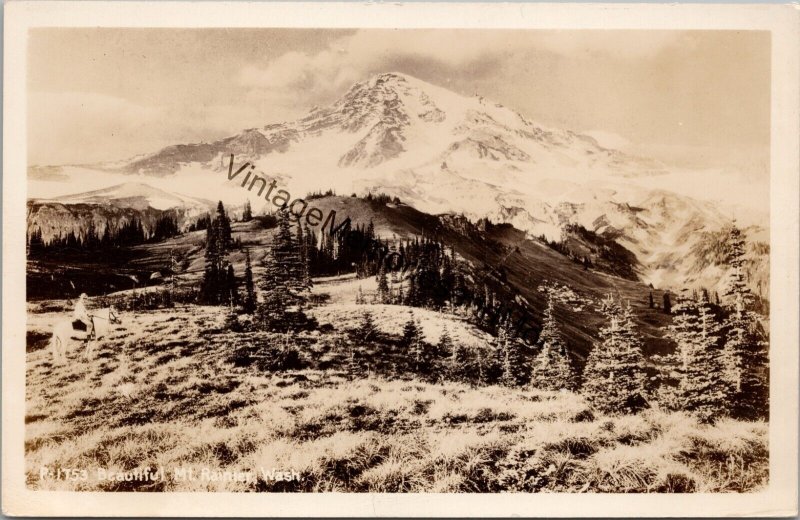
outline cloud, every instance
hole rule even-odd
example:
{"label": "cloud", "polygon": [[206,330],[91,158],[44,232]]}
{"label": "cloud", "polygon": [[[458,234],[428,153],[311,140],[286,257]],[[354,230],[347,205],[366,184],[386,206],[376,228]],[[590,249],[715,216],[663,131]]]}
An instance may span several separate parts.
{"label": "cloud", "polygon": [[223,105],[195,106],[190,102],[185,105],[157,106],[146,106],[121,98],[97,93],[77,92],[30,92],[29,97],[28,125],[29,131],[28,161],[31,165],[84,164],[117,160],[156,151],[165,146],[178,143],[207,141],[225,136],[244,127],[263,124],[262,114],[245,103],[234,106]]}
{"label": "cloud", "polygon": [[240,84],[247,87],[276,91],[290,89],[297,96],[301,96],[315,103],[340,93],[355,82],[365,79],[368,75],[393,69],[392,64],[404,60],[413,60],[430,62],[442,67],[460,68],[499,51],[504,48],[503,38],[498,35],[484,37],[477,42],[467,38],[460,39],[459,45],[452,45],[452,33],[440,31],[372,31],[359,31],[353,35],[335,40],[324,49],[312,54],[292,51],[284,54],[264,66],[248,65],[241,70],[239,77]]}
{"label": "cloud", "polygon": [[[29,96],[29,113],[28,117],[30,161],[34,164],[48,164],[68,162],[88,162],[112,159],[107,154],[110,142],[123,143],[122,149],[133,152],[124,143],[140,142],[144,130],[163,118],[160,109],[143,106],[120,98],[96,93],[74,92],[31,92]],[[110,147],[116,150],[120,148],[118,144]]]}
{"label": "cloud", "polygon": [[273,89],[295,88],[304,86],[313,80],[313,76],[325,68],[327,50],[314,56],[299,52],[291,51],[272,61],[266,69],[262,69],[252,66],[248,66],[243,69],[240,76],[242,84],[250,86],[258,86]]}
{"label": "cloud", "polygon": [[[293,89],[297,94],[325,98],[372,73],[393,69],[391,64],[406,60],[430,63],[457,71],[488,61],[500,63],[511,57],[546,52],[578,58],[602,55],[634,60],[649,58],[678,41],[681,33],[664,31],[543,31],[497,30],[488,31],[460,30],[361,30],[352,35],[334,40],[324,49],[316,53],[290,51],[271,61],[266,66],[248,65],[239,74],[240,85],[270,90]],[[476,67],[474,71],[490,73],[489,69]]]}

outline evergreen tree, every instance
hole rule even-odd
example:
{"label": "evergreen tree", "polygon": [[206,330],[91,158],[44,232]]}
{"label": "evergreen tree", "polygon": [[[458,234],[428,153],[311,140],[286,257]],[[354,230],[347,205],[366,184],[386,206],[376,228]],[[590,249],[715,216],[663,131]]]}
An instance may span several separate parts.
{"label": "evergreen tree", "polygon": [[234,270],[232,265],[228,263],[226,274],[226,284],[227,298],[230,306],[232,307],[238,303],[239,299],[237,285]]}
{"label": "evergreen tree", "polygon": [[[165,213],[158,217],[154,226],[153,231],[150,237],[150,241],[159,241],[179,234],[179,230],[177,218],[172,213]],[[94,234],[94,230],[92,230],[92,234]],[[99,244],[99,237],[97,240]]]}
{"label": "evergreen tree", "polygon": [[[35,255],[41,252],[45,249],[45,245],[42,236],[42,232],[40,228],[36,228],[31,231],[28,244],[28,250],[29,254]],[[108,232],[108,225],[106,228],[106,232]]]}
{"label": "evergreen tree", "polygon": [[378,331],[375,325],[373,317],[370,312],[366,312],[362,317],[361,321],[354,333],[354,338],[361,342],[367,342],[374,341],[378,335]]}
{"label": "evergreen tree", "polygon": [[[336,258],[334,243],[333,238],[322,233],[322,238],[323,242],[322,247],[322,253],[323,257],[327,259],[329,263],[333,263]],[[338,272],[334,271],[336,274],[340,274]]]}
{"label": "evergreen tree", "polygon": [[498,359],[501,372],[499,381],[502,385],[510,387],[518,386],[524,384],[528,378],[530,369],[526,366],[526,362],[523,350],[523,344],[516,335],[513,328],[511,316],[507,316],[500,324],[496,341],[496,349],[499,359]]}
{"label": "evergreen tree", "polygon": [[274,243],[264,260],[264,273],[260,284],[262,291],[262,300],[257,306],[258,315],[263,327],[269,330],[284,331],[284,315],[287,303],[284,298],[288,298],[289,291],[284,270],[280,266],[279,261],[275,254]]}
{"label": "evergreen tree", "polygon": [[245,256],[245,292],[244,309],[246,313],[251,314],[255,311],[257,303],[253,278],[250,253],[246,249]]}
{"label": "evergreen tree", "polygon": [[218,226],[217,238],[220,242],[220,250],[227,251],[231,247],[232,243],[230,220],[228,217],[223,205],[222,201],[218,201],[217,212],[213,225]]}
{"label": "evergreen tree", "polygon": [[727,263],[731,270],[727,280],[726,288],[723,294],[726,306],[735,310],[744,311],[751,305],[754,299],[752,293],[747,284],[746,272],[745,268],[746,260],[746,244],[741,231],[734,223],[729,233],[727,240]]}
{"label": "evergreen tree", "polygon": [[304,280],[306,273],[299,245],[292,234],[289,213],[285,208],[278,211],[278,226],[273,238],[272,246],[265,260],[265,273],[262,282],[263,300],[259,308],[259,315],[264,326],[271,330],[286,330],[300,327],[308,324],[308,319],[302,311],[307,299],[308,288]]}
{"label": "evergreen tree", "polygon": [[454,277],[453,285],[453,289],[451,297],[451,300],[454,306],[459,307],[466,303],[466,285],[464,277],[462,274],[457,272]]}
{"label": "evergreen tree", "polygon": [[278,212],[278,227],[273,245],[274,256],[280,267],[294,304],[298,305],[305,302],[305,294],[309,288],[306,283],[307,273],[301,245],[294,237],[291,230],[291,218],[287,209],[283,209]]}
{"label": "evergreen tree", "polygon": [[241,330],[241,326],[238,320],[238,315],[231,305],[225,313],[224,326],[225,329],[237,332]]}
{"label": "evergreen tree", "polygon": [[451,353],[446,362],[446,372],[447,378],[453,381],[468,383],[469,382],[474,382],[477,370],[475,362],[475,357],[470,348],[459,344],[454,344],[452,348]]}
{"label": "evergreen tree", "polygon": [[441,266],[438,285],[435,294],[437,305],[443,305],[448,302],[452,305],[452,296],[455,285],[455,272],[450,258],[442,251],[438,263]]}
{"label": "evergreen tree", "polygon": [[663,312],[666,314],[671,314],[672,312],[672,308],[670,296],[668,292],[665,292],[663,296]]}
{"label": "evergreen tree", "polygon": [[654,299],[652,289],[649,293],[648,300],[648,305],[650,309],[653,309],[654,307]]}
{"label": "evergreen tree", "polygon": [[561,336],[554,314],[554,307],[552,293],[548,293],[547,307],[545,313],[543,327],[538,340],[539,353],[534,358],[531,373],[531,383],[534,387],[546,390],[553,390],[572,389],[574,385],[574,373],[567,352],[566,345]]}
{"label": "evergreen tree", "polygon": [[305,282],[309,289],[313,287],[312,274],[314,265],[317,260],[316,237],[313,231],[309,227],[306,223],[304,232],[305,262]]}
{"label": "evergreen tree", "polygon": [[200,298],[203,303],[215,305],[219,303],[219,290],[218,285],[220,278],[220,272],[217,264],[207,260],[201,285],[200,294]]}
{"label": "evergreen tree", "polygon": [[721,376],[723,367],[722,352],[719,346],[719,335],[720,328],[707,302],[699,302],[685,297],[679,298],[675,306],[672,323],[668,328],[666,336],[676,344],[676,353],[671,357],[677,377],[677,386],[662,388],[662,397],[667,407],[675,407],[694,413],[701,421],[712,422],[725,413],[726,384]]}
{"label": "evergreen tree", "polygon": [[227,256],[231,242],[230,237],[230,225],[221,200],[217,208],[217,214],[214,220],[207,229],[206,238],[205,266],[201,289],[201,298],[204,303],[214,305],[228,305],[231,294],[231,289],[228,271],[229,266]]}
{"label": "evergreen tree", "polygon": [[408,278],[409,287],[406,293],[405,304],[409,306],[419,306],[419,297],[418,284],[416,274],[412,272]]}
{"label": "evergreen tree", "polygon": [[437,346],[440,355],[445,356],[451,356],[454,352],[454,344],[452,338],[449,333],[446,326],[442,330]]}
{"label": "evergreen tree", "polygon": [[425,342],[417,321],[414,318],[413,313],[411,313],[409,319],[403,327],[402,343],[409,353],[409,359],[412,370],[417,373],[426,375],[431,373],[433,360],[433,354],[430,348]]}
{"label": "evergreen tree", "polygon": [[603,302],[602,310],[606,320],[606,326],[600,330],[600,341],[594,345],[585,365],[582,392],[586,398],[597,410],[608,413],[634,413],[644,406],[645,383],[644,360],[641,349],[642,342],[634,321],[632,311],[629,305],[622,309],[610,296]]}
{"label": "evergreen tree", "polygon": [[303,291],[309,291],[313,284],[312,285],[310,266],[309,251],[303,231],[302,225],[298,220],[297,229],[297,239],[296,246],[299,250],[301,266],[301,287]]}
{"label": "evergreen tree", "polygon": [[477,383],[484,384],[493,384],[497,383],[502,373],[502,367],[498,361],[497,351],[493,349],[489,349],[479,348],[470,353],[473,357],[473,370],[470,374]]}
{"label": "evergreen tree", "polygon": [[86,232],[84,242],[84,247],[87,249],[95,249],[99,242],[97,235],[96,227],[94,221],[90,219]]}
{"label": "evergreen tree", "polygon": [[[111,229],[111,224],[106,224],[101,240],[101,249],[109,249],[113,244],[112,234]],[[41,240],[41,232],[39,237]]]}
{"label": "evergreen tree", "polygon": [[769,386],[768,343],[756,313],[751,310],[754,298],[747,284],[744,270],[746,247],[740,230],[734,224],[728,238],[728,254],[727,263],[731,269],[725,293],[725,307],[729,314],[724,323],[726,343],[723,353],[724,379],[728,386],[728,401],[734,416],[751,420],[768,418],[769,406]]}
{"label": "evergreen tree", "polygon": [[382,262],[379,272],[377,276],[378,282],[377,288],[378,292],[378,301],[381,303],[389,303],[389,288],[388,283],[385,263]]}
{"label": "evergreen tree", "polygon": [[246,200],[244,204],[242,219],[243,222],[247,222],[251,221],[253,217],[251,205],[249,200]]}
{"label": "evergreen tree", "polygon": [[206,236],[205,245],[206,249],[205,256],[207,259],[211,255],[217,252],[217,245],[213,226],[209,224],[206,228]]}

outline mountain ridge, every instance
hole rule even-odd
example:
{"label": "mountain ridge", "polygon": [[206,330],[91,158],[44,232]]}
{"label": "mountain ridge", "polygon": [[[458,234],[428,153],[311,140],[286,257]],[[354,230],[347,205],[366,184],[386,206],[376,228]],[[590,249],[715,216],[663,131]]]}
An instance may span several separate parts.
{"label": "mountain ridge", "polygon": [[165,191],[140,182],[128,182],[102,189],[50,198],[30,199],[27,204],[27,230],[29,237],[34,230],[41,232],[41,238],[45,243],[71,233],[78,237],[84,236],[91,225],[101,235],[107,228],[116,229],[138,218],[146,230],[151,230],[161,216],[169,214],[175,218],[180,228],[185,230],[200,217],[212,211],[216,204],[211,201],[182,195]]}
{"label": "mountain ridge", "polygon": [[127,204],[134,208],[140,209],[141,204],[145,204],[154,209],[169,209],[177,206],[190,207],[188,206],[213,208],[215,203],[206,199],[201,199],[163,190],[142,182],[126,182],[105,188],[55,197],[48,199],[32,199],[33,202],[43,203],[50,202],[57,202],[69,204],[83,203],[92,204],[114,204],[120,206]]}
{"label": "mountain ridge", "polygon": [[[672,287],[683,285],[717,287],[722,277],[718,268],[699,269],[687,254],[704,247],[698,230],[718,231],[731,223],[720,206],[646,184],[651,177],[670,178],[670,170],[662,163],[601,146],[593,137],[566,130],[547,128],[502,105],[478,96],[466,97],[401,73],[382,73],[353,85],[344,95],[326,107],[316,107],[297,120],[251,128],[216,142],[169,146],[154,153],[93,167],[102,171],[178,184],[230,201],[247,197],[259,208],[253,193],[225,180],[229,154],[256,167],[256,172],[277,179],[295,194],[331,188],[340,193],[384,192],[428,213],[462,213],[474,220],[485,217],[512,224],[534,236],[543,236],[552,241],[562,240],[566,225],[578,225],[613,240],[634,253],[642,266],[639,274],[645,282]],[[766,219],[759,217],[756,225],[745,225],[751,237],[763,242],[768,233]],[[769,255],[762,254],[758,257],[762,280]]]}

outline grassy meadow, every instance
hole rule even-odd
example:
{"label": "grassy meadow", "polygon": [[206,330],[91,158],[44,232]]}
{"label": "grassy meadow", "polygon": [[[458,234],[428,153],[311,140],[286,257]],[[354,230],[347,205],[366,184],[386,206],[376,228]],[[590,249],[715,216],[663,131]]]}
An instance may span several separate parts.
{"label": "grassy meadow", "polygon": [[[192,306],[120,315],[123,321],[101,344],[90,361],[84,361],[76,344],[66,365],[53,366],[47,345],[50,326],[65,315],[58,301],[29,304],[25,439],[27,484],[34,490],[183,491],[522,492],[737,492],[758,490],[768,482],[768,425],[723,419],[714,425],[701,425],[689,415],[652,409],[635,416],[610,417],[592,412],[580,395],[495,386],[473,387],[440,379],[424,381],[395,370],[404,353],[385,342],[367,348],[357,366],[348,360],[352,354],[341,316],[328,306],[347,302],[345,283],[357,287],[353,279],[319,283],[316,292],[329,291],[332,302],[314,308],[321,330],[291,336],[264,332],[233,333],[225,329],[223,308]],[[354,306],[350,314],[372,310],[382,333],[398,333],[409,308],[398,307],[399,318],[392,318],[390,306]],[[96,468],[117,472],[164,468],[164,479],[120,481],[97,478]],[[249,479],[177,478],[174,468],[202,471],[253,472]],[[451,316],[449,330],[464,344],[483,340],[478,332]],[[86,479],[42,478],[42,468],[87,469]],[[301,479],[277,479],[263,475],[258,469],[297,472]],[[427,317],[419,313],[424,330]]]}

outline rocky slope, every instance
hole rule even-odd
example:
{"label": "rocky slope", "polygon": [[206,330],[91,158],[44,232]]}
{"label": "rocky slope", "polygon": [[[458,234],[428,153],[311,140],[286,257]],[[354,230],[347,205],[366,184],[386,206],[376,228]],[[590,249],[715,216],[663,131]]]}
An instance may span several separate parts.
{"label": "rocky slope", "polygon": [[215,205],[210,201],[171,193],[140,183],[126,183],[99,190],[49,199],[32,199],[28,201],[27,229],[29,234],[35,229],[41,230],[43,239],[47,244],[53,237],[64,236],[72,232],[77,236],[84,236],[88,228],[93,225],[98,234],[102,235],[107,227],[117,228],[134,219],[139,219],[146,230],[151,230],[159,218],[168,213],[176,217],[180,227],[184,229],[202,215],[212,210]]}

